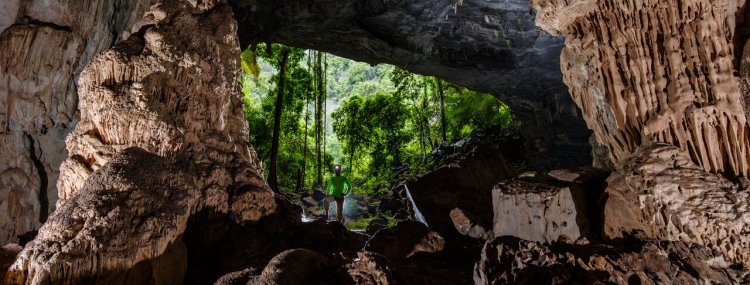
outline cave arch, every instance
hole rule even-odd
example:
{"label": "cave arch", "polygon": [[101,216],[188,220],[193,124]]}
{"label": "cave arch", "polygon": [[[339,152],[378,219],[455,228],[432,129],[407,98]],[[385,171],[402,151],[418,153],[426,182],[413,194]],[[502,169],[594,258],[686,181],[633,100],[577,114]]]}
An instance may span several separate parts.
{"label": "cave arch", "polygon": [[[562,36],[553,36],[538,28],[535,23],[536,12],[528,1],[516,0],[502,2],[433,0],[419,2],[367,0],[350,1],[330,0],[298,1],[291,2],[267,0],[253,1],[229,1],[238,22],[238,35],[242,48],[262,42],[273,42],[302,48],[319,50],[370,64],[387,63],[419,74],[436,76],[458,85],[493,95],[509,105],[520,122],[529,164],[537,170],[545,171],[561,167],[592,165],[590,140],[591,134],[563,82],[560,66],[560,53],[566,39]],[[597,155],[599,165],[606,164],[608,160],[606,148]]]}

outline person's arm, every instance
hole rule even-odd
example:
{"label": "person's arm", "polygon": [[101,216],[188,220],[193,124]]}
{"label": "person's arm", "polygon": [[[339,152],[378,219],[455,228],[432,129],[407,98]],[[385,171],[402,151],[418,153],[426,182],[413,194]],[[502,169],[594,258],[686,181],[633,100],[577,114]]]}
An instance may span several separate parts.
{"label": "person's arm", "polygon": [[328,196],[332,195],[333,191],[332,179],[328,179],[327,181],[327,185],[326,194]]}
{"label": "person's arm", "polygon": [[347,178],[344,178],[343,185],[344,183],[344,196],[349,195],[349,193],[351,193],[352,188],[351,184]]}

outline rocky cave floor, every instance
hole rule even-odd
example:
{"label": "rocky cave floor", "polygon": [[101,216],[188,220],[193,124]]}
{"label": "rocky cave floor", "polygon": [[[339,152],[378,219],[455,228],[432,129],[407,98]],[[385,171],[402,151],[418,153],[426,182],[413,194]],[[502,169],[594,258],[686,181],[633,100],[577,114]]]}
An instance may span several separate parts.
{"label": "rocky cave floor", "polygon": [[[516,158],[501,155],[502,140],[469,140],[450,145],[440,145],[430,156],[437,169],[420,177],[401,180],[388,197],[351,199],[359,211],[350,211],[346,223],[363,216],[376,216],[364,231],[347,229],[341,222],[325,220],[316,202],[322,199],[323,193],[318,191],[300,197],[293,203],[286,198],[277,197],[277,203],[283,204],[283,212],[268,216],[252,226],[222,225],[223,218],[209,212],[192,216],[178,246],[171,245],[159,259],[171,260],[179,269],[154,266],[142,273],[114,274],[116,280],[131,284],[159,284],[157,275],[185,274],[175,279],[185,284],[521,284],[750,284],[746,247],[734,248],[732,242],[746,243],[747,228],[706,245],[662,236],[642,219],[650,212],[657,216],[649,217],[666,230],[672,230],[680,222],[687,236],[693,237],[712,232],[717,225],[706,224],[701,228],[687,222],[690,210],[673,211],[655,202],[658,194],[639,190],[644,207],[640,209],[625,209],[626,204],[612,198],[635,190],[621,188],[658,189],[675,188],[689,193],[721,186],[734,187],[736,196],[748,195],[746,191],[720,177],[699,177],[694,181],[682,177],[691,167],[682,163],[686,158],[669,146],[657,146],[644,152],[643,158],[631,161],[623,168],[629,173],[614,173],[592,168],[558,169],[545,175],[529,172],[516,175],[510,166]],[[0,253],[1,273],[11,265],[23,247],[7,244]],[[744,203],[731,210],[721,226],[745,223]],[[679,197],[672,194],[671,201],[687,203],[697,197]],[[703,192],[701,201],[721,209],[721,201],[706,200]],[[667,178],[666,164],[681,172]],[[178,261],[169,253],[187,251]],[[654,169],[658,169],[661,178],[649,180]],[[12,270],[6,284],[16,284]],[[310,222],[299,222],[301,214],[310,218]],[[700,215],[708,217],[718,213],[709,211]],[[386,222],[391,220],[399,221],[390,228]],[[104,277],[89,280],[101,284]],[[660,220],[668,212],[672,219]],[[607,215],[614,208],[618,215]]]}

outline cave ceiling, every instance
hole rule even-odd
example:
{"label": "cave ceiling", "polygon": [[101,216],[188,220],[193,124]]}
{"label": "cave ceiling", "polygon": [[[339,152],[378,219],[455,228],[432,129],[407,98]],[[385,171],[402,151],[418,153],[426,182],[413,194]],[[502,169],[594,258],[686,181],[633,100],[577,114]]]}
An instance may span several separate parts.
{"label": "cave ceiling", "polygon": [[333,0],[291,1],[262,0],[253,1],[229,0],[239,24],[238,30],[241,46],[245,47],[264,42],[279,43],[302,48],[314,49],[372,64],[385,63],[392,64],[419,74],[438,76],[450,82],[475,90],[490,93],[505,101],[515,109],[545,105],[549,93],[567,94],[560,69],[560,52],[564,45],[564,37],[549,35],[534,25],[535,12],[526,0],[495,1],[469,0],[456,1],[450,0],[400,1],[362,0],[353,1]]}

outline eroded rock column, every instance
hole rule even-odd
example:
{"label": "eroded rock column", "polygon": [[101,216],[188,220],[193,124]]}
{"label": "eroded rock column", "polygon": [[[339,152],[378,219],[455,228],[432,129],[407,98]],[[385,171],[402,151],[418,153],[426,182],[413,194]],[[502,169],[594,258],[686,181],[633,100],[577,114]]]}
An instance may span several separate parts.
{"label": "eroded rock column", "polygon": [[[231,249],[237,253],[257,243],[257,237],[262,235],[278,237],[291,225],[299,222],[300,212],[282,198],[273,194],[263,180],[254,152],[246,142],[247,132],[238,82],[240,50],[236,34],[236,22],[229,6],[222,1],[201,1],[166,0],[152,8],[135,27],[127,39],[95,57],[80,74],[79,83],[81,121],[67,139],[69,158],[63,163],[59,185],[61,200],[59,207],[39,231],[39,235],[25,247],[6,276],[5,284],[182,284],[186,274],[202,263],[196,257],[202,251],[223,252],[226,248],[210,247],[223,239],[228,229],[267,223],[241,235],[246,242]],[[209,267],[220,262],[212,259],[203,261]]]}
{"label": "eroded rock column", "polygon": [[534,0],[531,5],[538,11],[536,23],[549,33],[566,35],[566,48],[562,51],[561,64],[565,80],[575,101],[581,109],[589,127],[594,130],[597,140],[608,147],[614,163],[620,162],[635,151],[637,147],[652,142],[663,142],[678,146],[689,153],[692,159],[705,170],[733,175],[746,175],[748,171],[748,138],[744,104],[738,82],[733,73],[735,14],[744,1],[673,0],[617,1],[612,0],[598,1],[570,0],[562,1]]}

